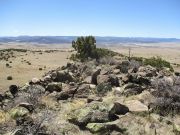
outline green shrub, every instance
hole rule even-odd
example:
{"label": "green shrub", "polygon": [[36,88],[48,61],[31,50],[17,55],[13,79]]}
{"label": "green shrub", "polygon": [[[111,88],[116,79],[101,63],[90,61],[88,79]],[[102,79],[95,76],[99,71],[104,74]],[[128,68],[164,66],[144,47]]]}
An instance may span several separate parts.
{"label": "green shrub", "polygon": [[72,60],[76,60],[78,59],[82,61],[87,60],[89,58],[97,59],[108,56],[112,57],[113,56],[117,55],[119,53],[116,53],[108,49],[102,48],[96,48],[96,41],[95,37],[91,36],[87,36],[85,37],[78,37],[76,41],[72,41],[72,46],[75,50],[77,52],[76,54],[72,54],[70,58]]}
{"label": "green shrub", "polygon": [[75,55],[73,55],[80,59],[87,59],[88,57],[92,58],[96,58],[96,42],[95,37],[91,36],[86,36],[88,37],[78,37],[76,41],[72,41],[72,46],[75,50],[76,52],[77,50],[77,54]]}
{"label": "green shrub", "polygon": [[7,49],[4,49],[0,50],[0,52],[5,52],[5,51],[9,52],[13,51],[22,52],[27,52],[27,49],[20,49],[11,48]]}
{"label": "green shrub", "polygon": [[14,78],[11,76],[7,76],[7,80],[12,80]]}
{"label": "green shrub", "polygon": [[110,84],[106,83],[100,83],[102,84],[98,84],[96,88],[97,93],[100,94],[105,94],[107,92],[112,90],[112,86]]}
{"label": "green shrub", "polygon": [[161,59],[163,58],[157,57],[150,57],[152,58],[148,58],[144,59],[143,64],[146,65],[150,65],[159,69],[163,69],[161,68],[165,67],[170,69],[170,71],[174,71],[173,68],[170,63],[165,60]]}
{"label": "green shrub", "polygon": [[96,48],[96,58],[101,58],[107,56],[113,56],[117,55],[117,53],[112,51],[108,49],[102,48]]}
{"label": "green shrub", "polygon": [[143,61],[143,57],[131,57],[131,60],[134,60],[142,63]]}

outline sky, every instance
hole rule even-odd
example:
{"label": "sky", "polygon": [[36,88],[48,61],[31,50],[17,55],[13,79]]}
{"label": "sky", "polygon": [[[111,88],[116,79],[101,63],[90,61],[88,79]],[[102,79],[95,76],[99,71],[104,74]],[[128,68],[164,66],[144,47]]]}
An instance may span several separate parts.
{"label": "sky", "polygon": [[0,36],[17,36],[21,35],[40,36],[82,36],[86,35],[103,36],[131,37],[151,37],[174,38],[180,38],[180,0],[0,0]]}

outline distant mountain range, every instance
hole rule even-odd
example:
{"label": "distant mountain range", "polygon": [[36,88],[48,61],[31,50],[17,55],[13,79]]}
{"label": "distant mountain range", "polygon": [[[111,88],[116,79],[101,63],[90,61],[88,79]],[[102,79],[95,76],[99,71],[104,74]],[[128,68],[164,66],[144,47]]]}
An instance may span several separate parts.
{"label": "distant mountain range", "polygon": [[[76,36],[20,36],[16,37],[0,37],[0,43],[16,42],[23,43],[25,42],[30,43],[49,44],[55,44],[70,43],[78,37]],[[101,37],[97,36],[96,39],[98,44],[111,44],[128,43],[153,43],[170,42],[180,42],[180,39],[174,38],[155,38],[137,37]]]}

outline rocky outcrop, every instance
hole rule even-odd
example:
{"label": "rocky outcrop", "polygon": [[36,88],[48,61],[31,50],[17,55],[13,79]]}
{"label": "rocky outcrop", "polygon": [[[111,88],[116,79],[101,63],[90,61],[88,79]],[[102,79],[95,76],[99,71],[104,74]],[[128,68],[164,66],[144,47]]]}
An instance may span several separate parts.
{"label": "rocky outcrop", "polygon": [[[85,134],[89,135],[94,134],[123,135],[121,134],[136,135],[143,134],[147,135],[156,134],[162,134],[175,135],[174,131],[179,132],[178,120],[177,116],[179,108],[179,95],[178,90],[180,83],[179,75],[174,75],[168,74],[168,76],[155,68],[150,66],[143,66],[126,60],[120,62],[104,65],[97,61],[91,61],[83,63],[78,62],[72,63],[68,63],[67,65],[48,72],[40,79],[33,79],[22,87],[11,85],[8,91],[0,94],[0,107],[3,109],[0,112],[0,119],[3,117],[3,122],[0,120],[0,134],[10,133],[11,134],[44,134],[48,135],[55,134],[64,134],[68,135],[81,134]],[[160,113],[155,111],[163,112],[170,109],[174,116],[170,118],[165,116],[166,113]],[[8,121],[5,121],[5,116]],[[172,112],[172,106],[174,110]],[[161,117],[160,114],[164,114]]]}

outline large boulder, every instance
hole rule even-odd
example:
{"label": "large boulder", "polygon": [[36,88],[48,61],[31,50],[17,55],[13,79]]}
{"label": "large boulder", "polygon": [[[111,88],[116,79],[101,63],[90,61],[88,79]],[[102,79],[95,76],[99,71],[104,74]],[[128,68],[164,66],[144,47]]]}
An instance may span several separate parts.
{"label": "large boulder", "polygon": [[102,69],[97,69],[93,71],[91,81],[92,84],[97,84],[97,76],[100,74],[101,70]]}
{"label": "large boulder", "polygon": [[55,91],[60,92],[62,89],[62,83],[60,82],[51,82],[53,83],[49,83],[46,88],[46,91],[52,92]]}
{"label": "large boulder", "polygon": [[74,111],[69,114],[68,115],[68,120],[73,123],[80,126],[84,126],[88,124],[86,123],[99,122],[106,122],[110,120],[108,111],[108,107],[107,104],[96,102],[91,102],[91,103],[86,105],[85,107],[78,109]]}
{"label": "large boulder", "polygon": [[28,86],[24,86],[22,89],[22,91],[29,93],[35,93],[39,95],[45,93],[45,88],[43,86],[39,85],[26,85]]}
{"label": "large boulder", "polygon": [[144,77],[150,77],[157,76],[157,72],[156,68],[153,67],[149,65],[147,66],[144,67],[144,66],[139,67],[138,74]]}
{"label": "large boulder", "polygon": [[130,112],[139,113],[148,112],[148,107],[144,104],[137,100],[128,100],[124,102],[124,106],[125,104],[129,109]]}
{"label": "large boulder", "polygon": [[63,71],[58,71],[56,72],[56,76],[54,80],[56,82],[66,82],[66,81],[70,82],[74,82],[75,80],[73,76],[68,72],[65,70],[61,70]]}
{"label": "large boulder", "polygon": [[117,119],[119,117],[116,115],[122,115],[126,114],[129,110],[126,106],[121,104],[117,102],[118,103],[109,104],[102,102],[92,101],[94,102],[91,102],[85,106],[81,108],[75,110],[68,114],[68,120],[73,123],[80,126],[85,126],[89,123],[102,123],[112,121]]}
{"label": "large boulder", "polygon": [[108,75],[98,75],[97,78],[97,84],[106,83],[108,83],[110,79],[110,76]]}
{"label": "large boulder", "polygon": [[115,87],[119,86],[119,81],[117,77],[115,75],[111,74],[112,75],[98,75],[97,78],[97,84],[105,83],[109,83],[113,86],[117,86]]}
{"label": "large boulder", "polygon": [[127,113],[128,111],[129,113],[129,108],[126,106],[120,103],[116,102],[110,106],[110,114],[115,115],[113,114],[123,115]]}
{"label": "large boulder", "polygon": [[72,98],[73,98],[78,89],[78,86],[76,85],[66,85],[66,84],[62,86],[63,91],[62,91],[55,96],[57,100],[66,100],[71,97]]}
{"label": "large boulder", "polygon": [[79,86],[74,96],[76,97],[83,98],[87,98],[89,94],[90,95],[91,94],[90,85],[88,84],[83,84]]}
{"label": "large boulder", "polygon": [[15,85],[10,85],[9,88],[9,90],[14,97],[18,92],[18,87]]}
{"label": "large boulder", "polygon": [[67,93],[69,92],[63,91],[61,92],[60,93],[56,95],[56,99],[59,100],[66,100],[72,96],[69,94]]}
{"label": "large boulder", "polygon": [[145,84],[143,85],[150,85],[151,81],[150,82],[150,77],[145,77],[147,76],[136,73],[132,73],[128,75],[129,79],[129,82],[136,83],[141,85]]}
{"label": "large boulder", "polygon": [[141,85],[135,84],[133,83],[129,83],[123,86],[124,88],[123,94],[127,96],[140,94],[144,89]]}

